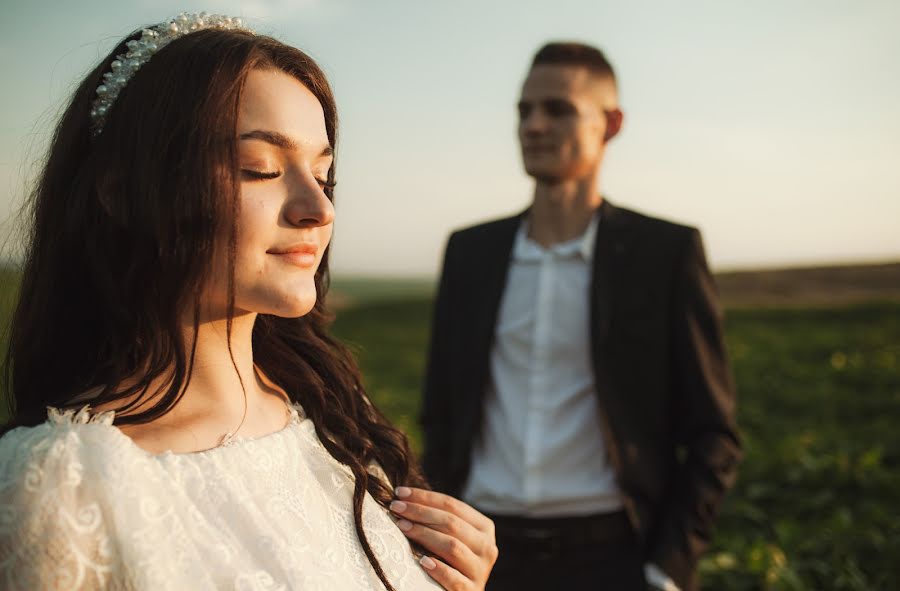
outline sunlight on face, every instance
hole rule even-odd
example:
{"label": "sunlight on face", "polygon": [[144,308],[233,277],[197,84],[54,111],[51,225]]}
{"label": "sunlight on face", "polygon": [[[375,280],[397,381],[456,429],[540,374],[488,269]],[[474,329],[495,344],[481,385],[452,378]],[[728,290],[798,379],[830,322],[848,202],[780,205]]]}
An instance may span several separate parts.
{"label": "sunlight on face", "polygon": [[331,238],[334,208],[324,191],[333,157],[327,134],[323,110],[315,96],[298,80],[278,70],[255,70],[248,75],[240,104],[237,127],[241,186],[235,259],[235,313],[263,313],[286,317],[297,317],[308,313],[316,303],[315,273]]}

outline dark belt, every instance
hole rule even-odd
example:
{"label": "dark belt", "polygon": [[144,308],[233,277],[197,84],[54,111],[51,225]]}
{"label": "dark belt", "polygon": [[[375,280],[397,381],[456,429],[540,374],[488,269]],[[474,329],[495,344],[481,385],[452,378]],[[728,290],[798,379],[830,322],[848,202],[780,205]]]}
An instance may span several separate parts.
{"label": "dark belt", "polygon": [[553,518],[536,518],[486,514],[494,522],[498,547],[502,553],[504,549],[521,553],[527,553],[539,558],[548,558],[576,548],[633,541],[634,534],[626,513],[622,511],[586,516]]}

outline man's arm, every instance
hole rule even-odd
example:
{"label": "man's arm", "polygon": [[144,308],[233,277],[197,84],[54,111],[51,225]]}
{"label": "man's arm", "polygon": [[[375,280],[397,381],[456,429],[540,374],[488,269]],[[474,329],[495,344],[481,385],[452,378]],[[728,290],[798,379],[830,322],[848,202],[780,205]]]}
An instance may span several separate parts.
{"label": "man's arm", "polygon": [[672,324],[672,348],[676,430],[679,456],[683,458],[671,490],[667,492],[668,504],[654,530],[648,560],[662,569],[684,591],[692,589],[697,562],[709,544],[714,520],[726,493],[734,484],[741,451],[735,420],[735,388],[725,348],[721,316],[715,286],[707,265],[700,233],[692,228],[684,247],[674,282]]}
{"label": "man's arm", "polygon": [[451,445],[449,374],[454,364],[449,352],[452,327],[453,296],[454,284],[452,277],[454,273],[453,258],[455,233],[449,239],[446,247],[440,280],[434,305],[429,347],[424,384],[423,405],[420,420],[423,428],[425,441],[423,460],[423,467],[426,477],[435,490],[446,491],[446,471]]}

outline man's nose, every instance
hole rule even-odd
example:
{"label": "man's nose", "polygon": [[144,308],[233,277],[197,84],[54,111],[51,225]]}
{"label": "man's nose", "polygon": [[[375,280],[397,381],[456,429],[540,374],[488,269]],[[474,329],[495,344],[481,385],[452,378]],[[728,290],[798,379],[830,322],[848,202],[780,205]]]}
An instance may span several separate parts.
{"label": "man's nose", "polygon": [[530,134],[543,132],[547,127],[548,119],[543,109],[535,108],[530,111],[527,115],[523,117],[520,124],[523,132]]}

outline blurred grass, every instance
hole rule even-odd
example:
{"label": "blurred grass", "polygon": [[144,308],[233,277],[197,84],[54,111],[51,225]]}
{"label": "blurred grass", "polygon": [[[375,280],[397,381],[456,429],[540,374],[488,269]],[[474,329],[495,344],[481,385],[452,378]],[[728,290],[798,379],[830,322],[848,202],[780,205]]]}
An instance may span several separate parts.
{"label": "blurred grass", "polygon": [[435,289],[435,282],[429,278],[410,277],[406,278],[374,278],[358,276],[339,276],[332,279],[328,299],[329,305],[335,309],[343,309],[362,304],[368,305],[373,303],[398,300],[415,299],[432,296]]}
{"label": "blurred grass", "polygon": [[422,437],[417,418],[431,316],[432,303],[430,297],[374,303],[341,310],[333,327],[334,334],[350,346],[356,355],[362,370],[367,391],[382,411],[399,427],[407,433],[416,452],[421,453]]}
{"label": "blurred grass", "polygon": [[740,426],[745,438],[746,456],[737,487],[724,510],[712,551],[702,565],[707,589],[797,589],[900,590],[900,510],[900,437],[896,425],[900,403],[900,303],[885,302],[826,309],[731,310],[728,316],[727,333],[739,390]]}

